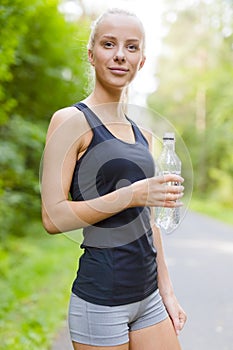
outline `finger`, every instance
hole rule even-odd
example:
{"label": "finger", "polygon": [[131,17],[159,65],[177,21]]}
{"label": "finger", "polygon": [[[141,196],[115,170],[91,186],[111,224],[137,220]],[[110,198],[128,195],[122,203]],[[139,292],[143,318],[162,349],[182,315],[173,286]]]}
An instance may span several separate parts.
{"label": "finger", "polygon": [[174,201],[166,201],[161,204],[163,205],[160,205],[161,207],[172,208],[182,207],[184,205],[183,202],[177,201],[179,202],[172,200]]}
{"label": "finger", "polygon": [[158,175],[158,179],[159,183],[174,182],[176,182],[183,183],[185,179],[180,176],[175,174],[165,174],[167,175],[159,176]]}
{"label": "finger", "polygon": [[183,197],[184,193],[182,190],[182,189],[179,191],[173,191],[175,192],[166,191],[163,196],[164,200],[171,201],[175,201]]}
{"label": "finger", "polygon": [[182,311],[183,312],[180,312],[178,317],[175,316],[173,322],[175,330],[177,335],[179,335],[180,332],[183,328],[185,324],[187,318],[186,314]]}
{"label": "finger", "polygon": [[180,321],[178,316],[177,316],[175,317],[174,317],[172,321],[173,321],[173,324],[176,334],[179,335],[181,329],[180,326]]}
{"label": "finger", "polygon": [[185,313],[183,311],[180,315],[179,319],[180,321],[180,330],[182,330],[184,326],[186,321],[187,321],[187,317]]}
{"label": "finger", "polygon": [[180,330],[182,330],[185,324],[185,320],[180,320]]}
{"label": "finger", "polygon": [[173,193],[167,192],[169,193],[164,193],[162,198],[164,202],[169,202],[173,201],[174,202],[179,200],[183,197],[184,193],[183,192]]}
{"label": "finger", "polygon": [[184,194],[183,193],[179,193],[171,194],[173,193],[169,193],[167,194],[166,195],[166,200],[169,201],[176,201],[182,198]]}
{"label": "finger", "polygon": [[181,207],[185,204],[178,199],[180,198],[178,198],[175,200],[168,200],[160,198],[162,199],[158,200],[157,199],[158,203],[156,206],[161,207],[165,207],[172,208]]}
{"label": "finger", "polygon": [[184,187],[182,186],[163,186],[162,190],[164,193],[177,194],[183,193],[184,189]]}

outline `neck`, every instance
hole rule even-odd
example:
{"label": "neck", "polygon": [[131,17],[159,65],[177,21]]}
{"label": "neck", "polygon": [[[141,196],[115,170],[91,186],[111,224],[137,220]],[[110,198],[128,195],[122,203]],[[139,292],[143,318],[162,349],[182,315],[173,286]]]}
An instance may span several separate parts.
{"label": "neck", "polygon": [[88,99],[91,103],[92,101],[96,104],[109,103],[115,102],[113,103],[121,103],[124,95],[124,89],[113,89],[109,88],[109,89],[104,88],[98,84],[96,83],[95,87],[92,93],[89,95]]}
{"label": "neck", "polygon": [[83,102],[87,104],[88,106],[96,109],[97,114],[100,114],[101,110],[102,119],[105,119],[107,121],[111,119],[116,121],[120,121],[125,120],[125,116],[126,108],[124,100],[123,102],[124,93],[123,89],[121,90],[117,90],[111,91],[110,89],[107,91],[104,89],[95,88],[93,91]]}

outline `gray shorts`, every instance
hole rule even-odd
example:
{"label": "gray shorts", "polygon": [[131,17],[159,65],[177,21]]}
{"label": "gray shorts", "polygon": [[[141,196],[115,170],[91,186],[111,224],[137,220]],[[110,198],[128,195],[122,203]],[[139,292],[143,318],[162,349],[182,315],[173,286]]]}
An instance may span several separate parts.
{"label": "gray shorts", "polygon": [[158,290],[156,290],[153,294],[141,301],[119,306],[108,306],[93,304],[78,297],[72,293],[69,308],[69,328],[72,341],[93,346],[114,346],[123,344],[129,341],[128,332],[151,326],[162,321],[168,317],[167,313]]}

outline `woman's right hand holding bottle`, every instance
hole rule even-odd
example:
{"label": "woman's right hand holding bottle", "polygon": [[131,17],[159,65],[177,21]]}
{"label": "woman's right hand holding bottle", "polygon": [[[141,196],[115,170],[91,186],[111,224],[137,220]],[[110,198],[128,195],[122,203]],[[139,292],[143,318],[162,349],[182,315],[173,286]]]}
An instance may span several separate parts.
{"label": "woman's right hand holding bottle", "polygon": [[[140,180],[132,184],[132,188],[133,192],[132,197],[132,206],[139,206],[162,207],[173,208],[183,206],[182,202],[178,201],[183,197],[183,193],[184,187],[180,184],[182,184],[184,180],[181,176],[173,174],[168,174],[163,176],[156,176],[151,178]],[[179,185],[172,185],[172,183],[179,183]]]}

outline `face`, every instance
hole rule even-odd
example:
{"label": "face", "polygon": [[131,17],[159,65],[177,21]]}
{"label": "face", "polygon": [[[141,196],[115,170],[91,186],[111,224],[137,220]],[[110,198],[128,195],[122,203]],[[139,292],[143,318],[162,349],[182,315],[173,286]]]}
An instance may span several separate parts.
{"label": "face", "polygon": [[112,14],[105,17],[98,26],[93,49],[88,51],[89,61],[94,66],[96,75],[96,82],[108,88],[116,88],[121,89],[129,84],[133,79],[139,69],[141,69],[145,61],[145,58],[143,53],[144,37],[143,30],[140,23],[136,17],[116,14]]}

